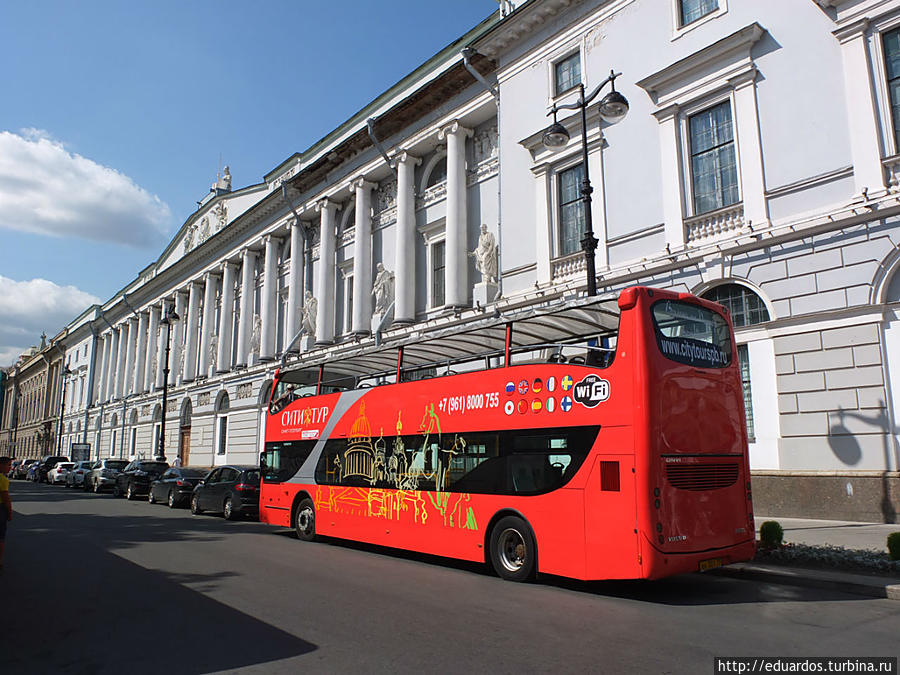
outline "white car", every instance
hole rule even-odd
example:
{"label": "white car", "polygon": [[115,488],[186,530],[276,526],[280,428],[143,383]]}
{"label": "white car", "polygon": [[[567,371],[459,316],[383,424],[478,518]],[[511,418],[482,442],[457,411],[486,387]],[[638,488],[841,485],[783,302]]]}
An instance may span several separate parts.
{"label": "white car", "polygon": [[52,485],[65,482],[68,471],[74,468],[75,463],[71,462],[59,462],[47,473],[47,482]]}
{"label": "white car", "polygon": [[80,461],[74,463],[74,467],[67,472],[65,476],[65,483],[66,487],[79,487],[83,485],[85,477],[91,470],[94,462],[90,461]]}

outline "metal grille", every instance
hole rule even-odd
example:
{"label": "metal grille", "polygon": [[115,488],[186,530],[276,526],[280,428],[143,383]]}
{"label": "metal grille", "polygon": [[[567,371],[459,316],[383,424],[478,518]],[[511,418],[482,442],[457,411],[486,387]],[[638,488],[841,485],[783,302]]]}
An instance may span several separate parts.
{"label": "metal grille", "polygon": [[677,489],[700,491],[719,489],[731,486],[736,483],[739,473],[739,465],[735,463],[718,463],[716,464],[688,465],[667,465],[666,472],[669,483]]}

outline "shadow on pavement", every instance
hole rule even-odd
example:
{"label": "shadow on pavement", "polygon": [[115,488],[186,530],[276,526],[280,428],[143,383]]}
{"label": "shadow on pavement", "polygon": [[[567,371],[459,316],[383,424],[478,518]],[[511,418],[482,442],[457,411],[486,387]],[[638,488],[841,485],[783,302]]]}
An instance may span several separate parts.
{"label": "shadow on pavement", "polygon": [[[314,652],[316,646],[205,595],[234,573],[198,574],[171,574],[136,565],[111,551],[150,542],[221,538],[230,533],[266,527],[251,523],[227,523],[217,519],[187,518],[164,507],[152,507],[144,503],[141,515],[43,514],[24,515],[16,513],[7,538],[8,550],[0,585],[4,617],[0,642],[3,675],[23,673],[202,673],[247,667]],[[34,490],[16,489],[13,502],[70,500],[97,496],[60,489],[58,493],[33,486]]]}

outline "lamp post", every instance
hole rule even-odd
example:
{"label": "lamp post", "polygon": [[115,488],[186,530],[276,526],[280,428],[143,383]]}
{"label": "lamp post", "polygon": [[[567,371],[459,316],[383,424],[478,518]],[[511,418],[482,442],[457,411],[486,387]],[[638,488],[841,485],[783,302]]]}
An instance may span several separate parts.
{"label": "lamp post", "polygon": [[587,276],[587,296],[595,296],[597,292],[595,262],[595,253],[598,243],[593,231],[591,208],[591,197],[592,189],[589,178],[586,109],[607,83],[611,85],[611,90],[601,101],[598,108],[601,119],[610,124],[614,124],[622,120],[627,114],[629,107],[627,100],[614,87],[614,79],[622,74],[611,71],[609,76],[586,97],[584,84],[580,84],[580,97],[576,102],[562,105],[554,105],[548,115],[553,115],[554,123],[545,130],[542,141],[545,147],[552,151],[560,150],[568,144],[570,136],[565,127],[557,121],[557,111],[564,109],[581,110],[582,149],[584,177],[581,190],[585,224],[585,233],[580,243],[585,256]]}
{"label": "lamp post", "polygon": [[165,446],[165,432],[168,382],[170,370],[169,366],[170,354],[171,332],[171,325],[181,319],[172,308],[162,320],[160,323],[166,326],[166,345],[164,367],[164,377],[162,403],[162,410],[157,460],[166,461]]}
{"label": "lamp post", "polygon": [[57,431],[57,455],[61,455],[61,448],[63,424],[66,390],[68,378],[72,373],[67,364],[61,373],[62,380],[63,384],[62,389],[62,394],[60,404],[60,413]]}

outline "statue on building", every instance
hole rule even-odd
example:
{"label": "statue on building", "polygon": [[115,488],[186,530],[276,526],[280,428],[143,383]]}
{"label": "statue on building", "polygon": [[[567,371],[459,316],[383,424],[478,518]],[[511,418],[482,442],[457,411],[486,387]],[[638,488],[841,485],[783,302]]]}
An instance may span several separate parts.
{"label": "statue on building", "polygon": [[374,313],[383,315],[388,309],[394,298],[394,274],[386,269],[383,264],[379,262],[376,268],[376,277],[374,282],[372,294],[375,299],[375,304]]}
{"label": "statue on building", "polygon": [[232,187],[232,179],[228,165],[226,165],[221,176],[217,175],[217,179],[212,188],[213,191],[231,191]]}
{"label": "statue on building", "polygon": [[261,335],[262,321],[259,314],[254,314],[253,321],[253,325],[251,330],[250,345],[251,353],[257,357],[259,357],[261,345]]}
{"label": "statue on building", "polygon": [[201,221],[199,234],[198,237],[198,245],[204,243],[210,236],[210,226],[208,217],[204,217]]}
{"label": "statue on building", "polygon": [[192,223],[188,226],[183,243],[183,249],[185,255],[194,247],[194,239],[197,227],[196,228],[196,223]]}
{"label": "statue on building", "polygon": [[498,275],[498,249],[495,237],[488,229],[486,224],[482,224],[477,248],[468,255],[475,258],[476,269],[481,273],[482,279],[482,283],[487,283],[496,284]]}
{"label": "statue on building", "polygon": [[304,304],[302,310],[302,317],[301,334],[308,335],[314,338],[316,332],[317,310],[317,300],[308,289],[305,293]]}
{"label": "statue on building", "polygon": [[218,337],[216,333],[212,333],[209,340],[208,357],[211,372],[215,372],[217,365]]}
{"label": "statue on building", "polygon": [[216,231],[222,230],[227,224],[227,220],[228,214],[227,207],[224,201],[220,201],[216,206],[214,210],[214,215],[216,216],[218,223]]}

